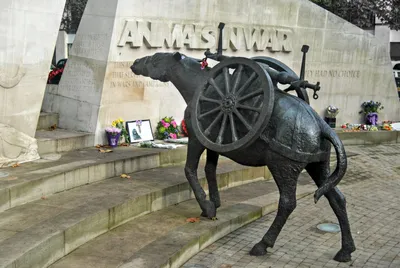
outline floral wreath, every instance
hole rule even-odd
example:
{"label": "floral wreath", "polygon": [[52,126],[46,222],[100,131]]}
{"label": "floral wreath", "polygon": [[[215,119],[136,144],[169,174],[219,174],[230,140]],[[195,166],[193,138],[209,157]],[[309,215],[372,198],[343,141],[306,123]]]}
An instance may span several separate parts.
{"label": "floral wreath", "polygon": [[165,139],[177,139],[179,134],[179,129],[177,124],[173,117],[165,117],[160,120],[160,121],[157,126],[156,137],[158,139],[164,140]]}

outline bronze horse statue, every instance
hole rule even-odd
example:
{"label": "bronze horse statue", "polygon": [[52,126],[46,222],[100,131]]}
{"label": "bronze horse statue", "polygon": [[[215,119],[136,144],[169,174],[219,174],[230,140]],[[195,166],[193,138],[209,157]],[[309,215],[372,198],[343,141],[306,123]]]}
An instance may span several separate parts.
{"label": "bronze horse statue", "polygon": [[[188,147],[186,164],[184,169],[186,177],[193,191],[202,211],[202,216],[212,219],[216,216],[216,210],[220,205],[220,200],[216,178],[216,170],[220,154],[240,164],[248,166],[267,166],[271,172],[279,190],[280,196],[277,214],[275,219],[265,235],[250,251],[251,255],[260,256],[265,254],[268,247],[273,247],[278,236],[289,216],[296,207],[296,186],[299,175],[303,169],[307,171],[318,187],[314,195],[315,203],[322,196],[326,197],[338,219],[341,228],[342,242],[342,247],[334,258],[338,262],[346,262],[351,260],[351,254],[356,249],[351,233],[347,215],[345,197],[336,186],[344,176],[347,168],[347,160],[344,146],[336,134],[306,102],[275,87],[272,115],[266,127],[254,142],[241,150],[223,153],[218,153],[205,147],[197,138],[192,125],[192,100],[196,90],[208,81],[208,70],[202,70],[198,61],[177,52],[178,53],[159,53],[138,59],[134,63],[130,68],[136,75],[140,75],[164,82],[171,81],[179,91],[188,105],[185,111],[184,117],[189,135]],[[197,176],[197,170],[201,155],[207,148],[207,155],[205,171],[209,189],[210,200],[206,200],[206,194],[199,183]],[[336,151],[337,165],[334,172],[330,175],[330,155],[331,143]]]}

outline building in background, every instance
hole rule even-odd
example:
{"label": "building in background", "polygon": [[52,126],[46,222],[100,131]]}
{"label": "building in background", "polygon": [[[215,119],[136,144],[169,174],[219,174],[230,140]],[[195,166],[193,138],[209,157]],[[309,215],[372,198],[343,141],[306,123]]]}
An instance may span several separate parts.
{"label": "building in background", "polygon": [[400,31],[392,30],[386,25],[382,23],[378,18],[375,23],[375,26],[372,33],[376,35],[380,39],[384,42],[388,44],[388,46],[392,63],[395,82],[398,90],[398,95],[400,100]]}
{"label": "building in background", "polygon": [[370,32],[379,38],[383,42],[387,43],[389,48],[393,67],[395,67],[395,65],[398,70],[400,70],[400,65],[396,65],[400,63],[400,31],[392,30],[386,25],[382,23],[379,19],[376,19],[375,26],[372,30],[368,30],[368,32]]}
{"label": "building in background", "polygon": [[71,33],[69,34],[65,31],[64,30],[60,30],[58,36],[54,53],[52,63],[53,66],[56,66],[57,62],[58,62],[63,59],[67,59],[71,50],[75,37],[75,33]]}

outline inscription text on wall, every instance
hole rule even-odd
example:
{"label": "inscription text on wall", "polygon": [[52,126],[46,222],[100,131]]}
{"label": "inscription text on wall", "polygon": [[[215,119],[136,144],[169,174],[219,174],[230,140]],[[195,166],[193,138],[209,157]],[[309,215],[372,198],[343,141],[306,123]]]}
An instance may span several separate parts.
{"label": "inscription text on wall", "polygon": [[[133,48],[137,48],[142,47],[144,43],[148,48],[160,48],[165,47],[179,49],[185,46],[189,49],[197,49],[201,50],[215,48],[218,41],[218,30],[217,26],[211,25],[203,25],[194,23],[190,24],[181,24],[177,23],[170,25],[165,22],[154,22],[130,20],[125,20],[123,30],[117,46],[124,47],[127,43]],[[245,50],[263,51],[267,49],[273,52],[292,52],[293,30],[289,28],[277,27],[257,27],[249,26],[239,27],[226,25],[223,34],[223,49],[225,50],[229,48],[234,51]]]}
{"label": "inscription text on wall", "polygon": [[306,74],[305,72],[306,77],[315,78],[333,77],[334,78],[342,78],[357,79],[361,77],[361,71],[359,70],[306,70]]}

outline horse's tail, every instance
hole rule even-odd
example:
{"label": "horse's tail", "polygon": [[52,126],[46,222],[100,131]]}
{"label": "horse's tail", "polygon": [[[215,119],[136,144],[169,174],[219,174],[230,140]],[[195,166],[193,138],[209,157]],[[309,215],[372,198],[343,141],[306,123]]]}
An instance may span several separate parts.
{"label": "horse's tail", "polygon": [[336,168],[332,174],[322,184],[316,191],[314,195],[314,200],[316,204],[320,198],[335,187],[340,182],[344,175],[347,169],[347,159],[345,151],[343,144],[336,133],[324,122],[320,122],[323,137],[331,142],[336,152],[337,164]]}

